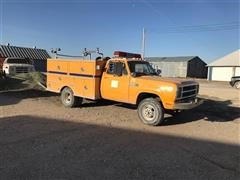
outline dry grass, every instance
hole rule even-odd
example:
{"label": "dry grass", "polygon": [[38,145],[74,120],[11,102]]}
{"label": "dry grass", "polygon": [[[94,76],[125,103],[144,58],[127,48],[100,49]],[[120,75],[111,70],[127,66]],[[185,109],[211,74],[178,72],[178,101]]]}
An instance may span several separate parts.
{"label": "dry grass", "polygon": [[19,74],[15,76],[11,77],[7,77],[7,78],[0,77],[0,91],[5,91],[23,89],[44,89],[38,83],[45,84],[46,79],[42,73],[38,72],[32,72],[34,73]]}

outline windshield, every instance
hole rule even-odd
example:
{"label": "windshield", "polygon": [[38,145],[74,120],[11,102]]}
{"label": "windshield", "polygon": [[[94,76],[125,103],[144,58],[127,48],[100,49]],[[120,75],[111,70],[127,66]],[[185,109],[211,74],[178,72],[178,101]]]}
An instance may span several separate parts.
{"label": "windshield", "polygon": [[156,75],[156,72],[155,71],[149,63],[145,61],[130,61],[128,62],[129,68],[131,73],[135,72],[136,73],[139,75]]}

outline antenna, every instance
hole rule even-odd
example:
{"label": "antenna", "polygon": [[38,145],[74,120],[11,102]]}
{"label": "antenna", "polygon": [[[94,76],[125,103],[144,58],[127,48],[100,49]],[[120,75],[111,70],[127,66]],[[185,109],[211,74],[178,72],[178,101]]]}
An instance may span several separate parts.
{"label": "antenna", "polygon": [[51,49],[51,53],[53,53],[55,57],[56,60],[57,58],[58,52],[62,50],[59,48],[51,48],[50,51]]}
{"label": "antenna", "polygon": [[87,57],[85,56],[90,56],[90,60],[92,55],[92,54],[96,53],[102,56],[103,59],[103,53],[100,52],[99,48],[96,48],[96,50],[87,50],[87,48],[84,48],[83,53],[82,51],[83,55],[83,56]]}
{"label": "antenna", "polygon": [[142,58],[144,61],[145,51],[145,28],[143,28],[142,37]]}

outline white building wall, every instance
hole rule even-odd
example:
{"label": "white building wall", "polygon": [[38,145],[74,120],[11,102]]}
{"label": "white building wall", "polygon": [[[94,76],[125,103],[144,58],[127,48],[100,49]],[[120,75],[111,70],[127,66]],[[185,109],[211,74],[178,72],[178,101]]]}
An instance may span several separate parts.
{"label": "white building wall", "polygon": [[160,69],[161,71],[161,76],[164,77],[186,77],[187,75],[187,62],[151,62],[152,66],[156,69]]}
{"label": "white building wall", "polygon": [[230,81],[232,76],[233,76],[234,70],[233,72],[233,67],[211,67],[212,69],[211,75],[209,76],[212,76],[208,78],[211,80],[218,81]]}
{"label": "white building wall", "polygon": [[235,72],[235,76],[240,76],[240,67],[236,67]]}

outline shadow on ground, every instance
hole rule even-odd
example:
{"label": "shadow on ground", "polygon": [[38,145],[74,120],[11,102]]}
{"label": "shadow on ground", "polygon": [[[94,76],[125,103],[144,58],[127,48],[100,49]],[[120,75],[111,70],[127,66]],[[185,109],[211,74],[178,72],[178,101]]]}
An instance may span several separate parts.
{"label": "shadow on ground", "polygon": [[111,106],[115,105],[120,104],[120,103],[112,101],[101,99],[103,100],[95,100],[97,101],[89,100],[84,100],[80,107],[75,107],[78,108],[87,108],[96,107],[107,106]]}
{"label": "shadow on ground", "polygon": [[13,117],[0,118],[0,177],[3,179],[167,179],[237,179],[239,176],[239,146],[208,141],[158,134],[154,134],[102,126],[70,122],[57,119],[47,119],[38,117],[26,116],[15,116]]}
{"label": "shadow on ground", "polygon": [[28,87],[30,85],[24,84],[22,83],[26,80],[21,79],[7,78],[5,79],[1,78],[0,81],[0,91],[5,91],[11,89],[11,90],[16,89],[20,89]]}
{"label": "shadow on ground", "polygon": [[[232,106],[231,101],[221,101],[208,99],[204,99],[204,103],[198,107],[190,110],[183,111],[177,115],[171,116],[167,116],[163,125],[167,126],[170,125],[186,123],[203,119],[207,121],[214,122],[223,122],[232,121],[240,118],[240,108]],[[26,90],[10,91],[0,92],[0,106],[16,104],[20,102],[21,100],[31,98],[49,98],[46,100],[50,101],[57,102],[57,104],[61,106],[60,100],[58,96],[60,95],[55,93],[45,91],[30,89]],[[136,106],[105,100],[92,101],[86,100],[80,107],[84,109],[86,108],[106,106],[112,106],[114,105],[119,107],[126,108],[133,110],[136,110]],[[110,107],[106,107],[106,109]]]}
{"label": "shadow on ground", "polygon": [[8,91],[0,92],[0,106],[9,105],[13,105],[18,103],[22,100],[24,99],[35,98],[42,98],[49,97],[58,96],[58,94],[46,91],[37,90],[33,89],[28,89],[24,90]]}
{"label": "shadow on ground", "polygon": [[203,99],[204,103],[197,107],[193,109],[184,111],[173,116],[167,117],[163,125],[170,125],[186,123],[194,121],[203,119],[207,121],[214,122],[225,122],[232,121],[236,120],[240,118],[240,107],[230,106],[232,105],[231,101],[227,100],[228,101],[220,101],[207,99]]}

